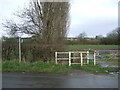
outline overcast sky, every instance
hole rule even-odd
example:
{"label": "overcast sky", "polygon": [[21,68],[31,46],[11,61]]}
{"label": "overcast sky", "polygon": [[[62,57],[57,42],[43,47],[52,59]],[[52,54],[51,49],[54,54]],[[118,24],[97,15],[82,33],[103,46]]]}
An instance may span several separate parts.
{"label": "overcast sky", "polygon": [[[88,37],[95,37],[97,35],[101,35],[105,36],[106,34],[110,32],[118,26],[118,1],[120,0],[72,0],[71,5],[70,15],[71,19],[71,23],[68,35],[70,37],[74,37],[78,35],[78,34],[82,32],[86,32]],[[0,24],[6,20],[4,19],[13,19],[15,18],[12,14],[19,9],[23,8],[26,4],[24,3],[29,0],[0,0]],[[0,36],[5,34],[2,30],[1,28],[0,30]],[[0,26],[1,27],[2,29],[2,26]]]}

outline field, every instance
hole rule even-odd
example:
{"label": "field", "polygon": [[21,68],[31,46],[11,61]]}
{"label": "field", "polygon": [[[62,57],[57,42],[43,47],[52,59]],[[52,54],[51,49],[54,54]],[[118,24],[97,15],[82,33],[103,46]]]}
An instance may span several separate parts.
{"label": "field", "polygon": [[67,45],[67,49],[70,50],[86,50],[90,49],[97,50],[118,50],[118,45]]}

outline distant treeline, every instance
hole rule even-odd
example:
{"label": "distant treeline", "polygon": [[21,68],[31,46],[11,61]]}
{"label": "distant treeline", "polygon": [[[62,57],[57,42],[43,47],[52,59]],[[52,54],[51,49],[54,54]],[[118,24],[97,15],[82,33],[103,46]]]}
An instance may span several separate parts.
{"label": "distant treeline", "polygon": [[91,40],[88,40],[84,38],[80,38],[82,39],[74,40],[66,40],[65,44],[70,45],[96,45],[100,43],[100,41],[95,39]]}
{"label": "distant treeline", "polygon": [[65,44],[72,45],[70,44],[74,45],[79,44],[85,45],[83,44],[88,45],[120,45],[120,28],[119,27],[117,28],[111,32],[106,35],[106,37],[104,37],[101,35],[99,35],[94,38],[87,38],[85,37],[86,33],[85,32],[81,33],[80,34],[77,38],[78,39],[72,40],[66,40]]}
{"label": "distant treeline", "polygon": [[71,41],[70,40],[66,40],[65,44],[70,45],[119,45],[120,43],[118,39],[119,38],[115,38],[103,37],[104,38],[96,39],[97,38],[89,40],[85,39],[85,38]]}

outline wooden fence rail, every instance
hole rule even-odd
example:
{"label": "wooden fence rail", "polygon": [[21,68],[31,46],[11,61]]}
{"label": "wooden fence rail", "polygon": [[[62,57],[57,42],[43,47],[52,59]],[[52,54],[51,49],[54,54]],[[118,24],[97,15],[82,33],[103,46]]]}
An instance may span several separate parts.
{"label": "wooden fence rail", "polygon": [[[71,64],[81,64],[82,67],[84,63],[85,64],[89,64],[89,60],[93,60],[95,66],[96,64],[96,53],[95,52],[91,53],[88,51],[86,52],[55,52],[55,60],[56,64],[58,64],[58,60],[62,60],[60,61],[65,60],[67,60],[69,62],[69,66],[71,66]],[[74,63],[70,62],[73,60],[71,59],[79,59],[80,61],[80,63]],[[66,58],[67,57],[62,57],[62,58],[57,56],[60,54],[64,54],[65,56],[65,54],[69,56]],[[75,54],[76,53],[80,55],[78,58],[78,56],[76,57],[72,57],[71,54]],[[93,59],[91,59],[89,58],[90,54],[93,54]],[[86,54],[86,59],[83,58],[83,54]],[[82,61],[87,60],[87,63],[85,63]]]}

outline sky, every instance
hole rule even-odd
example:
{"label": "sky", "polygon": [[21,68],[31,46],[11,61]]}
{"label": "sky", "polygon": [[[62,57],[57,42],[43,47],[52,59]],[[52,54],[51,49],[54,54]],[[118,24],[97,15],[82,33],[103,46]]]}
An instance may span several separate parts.
{"label": "sky", "polygon": [[[118,26],[118,1],[120,0],[72,0],[71,3],[70,15],[71,23],[69,28],[68,37],[75,37],[79,35],[80,33],[84,32],[86,33],[88,37],[95,37],[97,35],[101,35],[106,36],[106,34],[110,32]],[[16,17],[12,14],[18,10],[20,10],[25,6],[28,4],[24,4],[29,0],[0,0],[0,12],[3,12],[1,13],[0,14],[0,38],[3,35],[5,35],[5,32],[2,30],[3,28],[1,24],[1,23],[5,22],[6,19],[10,19],[14,20],[15,18]]]}

